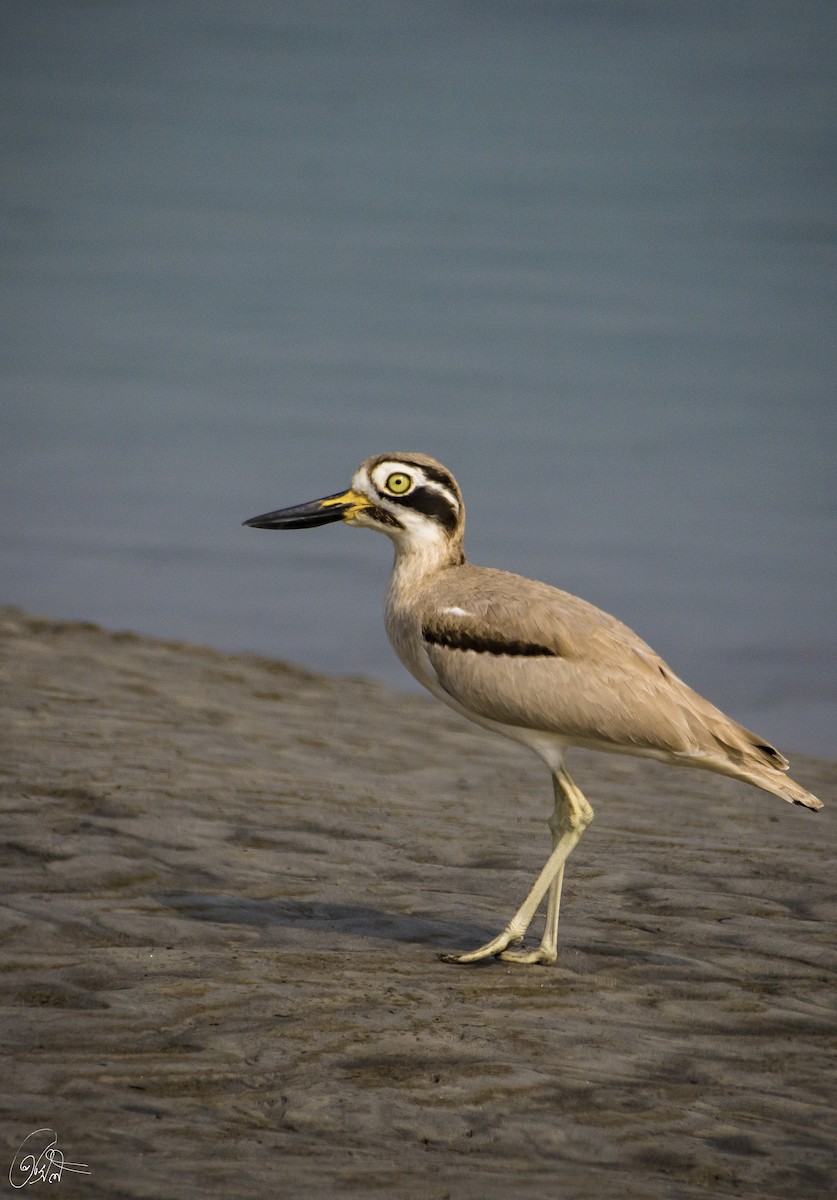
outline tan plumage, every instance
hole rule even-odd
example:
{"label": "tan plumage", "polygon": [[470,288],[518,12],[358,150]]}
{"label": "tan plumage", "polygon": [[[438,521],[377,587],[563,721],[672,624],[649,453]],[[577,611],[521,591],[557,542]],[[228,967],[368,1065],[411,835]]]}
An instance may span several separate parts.
{"label": "tan plumage", "polygon": [[[717,771],[754,782],[789,800],[798,795],[786,795],[788,780],[782,773],[788,761],[765,741],[730,719],[680,680],[664,661],[626,625],[577,597],[550,586],[506,572],[464,565],[441,571],[391,607],[390,633],[396,644],[404,639],[403,626],[418,634],[442,689],[473,715],[493,722],[552,733],[569,743],[601,750],[640,754]],[[450,649],[444,641],[470,638],[507,639],[551,649],[552,656],[490,654]]]}
{"label": "tan plumage", "polygon": [[[469,962],[493,955],[517,962],[552,962],[556,956],[558,916],[564,862],[593,816],[591,808],[562,765],[565,748],[573,745],[652,758],[732,776],[812,810],[822,803],[784,773],[789,763],[773,746],[732,720],[690,688],[627,626],[578,597],[534,580],[464,562],[464,508],[456,481],[439,462],[420,453],[378,455],[361,465],[348,492],[253,519],[246,523],[265,528],[296,528],[337,519],[384,532],[394,541],[396,554],[386,605],[386,630],[402,662],[435,696],[474,722],[525,744],[542,757],[553,773],[556,806],[552,817],[553,851],[527,899],[499,936],[475,951],[446,957],[447,961]],[[522,938],[544,894],[548,896],[546,927],[540,947],[532,950],[509,949]]]}

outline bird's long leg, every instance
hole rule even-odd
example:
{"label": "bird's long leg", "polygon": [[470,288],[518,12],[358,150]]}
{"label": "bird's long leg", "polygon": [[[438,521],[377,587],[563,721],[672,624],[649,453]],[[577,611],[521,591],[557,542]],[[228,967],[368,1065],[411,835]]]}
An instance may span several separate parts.
{"label": "bird's long leg", "polygon": [[[520,963],[552,963],[557,958],[557,930],[564,863],[593,818],[593,810],[564,768],[560,765],[554,771],[555,808],[550,823],[553,835],[553,850],[531,890],[516,914],[500,934],[487,944],[471,952],[442,955],[443,961],[464,964],[495,956]],[[543,897],[549,891],[549,896],[545,930],[541,945],[534,950],[508,950],[508,946],[521,942]]]}
{"label": "bird's long leg", "polygon": [[[560,843],[565,831],[578,827],[575,845],[592,819],[592,808],[565,769],[561,767],[553,773],[555,801],[554,809],[548,823],[552,834],[553,854]],[[574,846],[570,846],[557,872],[549,886],[547,897],[547,909],[543,936],[538,949],[506,949],[499,955],[503,960],[524,963],[554,963],[557,958],[557,937],[562,886],[566,857]]]}
{"label": "bird's long leg", "polygon": [[[543,936],[538,949],[506,949],[498,956],[505,961],[512,961],[522,963],[554,963],[557,958],[557,934],[564,869],[565,864],[562,864],[549,886],[547,894],[547,908]],[[556,787],[555,807],[548,823],[552,834],[553,850],[557,845],[561,835],[560,818],[564,798],[558,795]]]}

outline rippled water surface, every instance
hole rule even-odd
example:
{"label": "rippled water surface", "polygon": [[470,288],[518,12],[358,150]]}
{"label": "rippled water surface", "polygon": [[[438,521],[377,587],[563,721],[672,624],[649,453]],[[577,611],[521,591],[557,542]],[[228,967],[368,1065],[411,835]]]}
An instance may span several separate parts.
{"label": "rippled water surface", "polygon": [[425,449],[455,471],[469,504],[469,556],[575,590],[635,626],[694,686],[783,747],[834,755],[837,712],[834,331],[834,6],[826,2],[447,3],[305,2],[52,4],[1,4],[2,280],[0,599],[40,612],[281,656],[324,670],[368,674],[409,687],[386,641],[379,612],[391,553],[385,540],[333,528],[279,536],[240,529],[246,516],[341,489],[359,460],[382,449]]}

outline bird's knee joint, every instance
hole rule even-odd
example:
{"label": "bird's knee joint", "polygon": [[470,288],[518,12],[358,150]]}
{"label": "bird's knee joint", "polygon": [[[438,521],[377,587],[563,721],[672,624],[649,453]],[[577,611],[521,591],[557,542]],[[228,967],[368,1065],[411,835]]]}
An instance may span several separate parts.
{"label": "bird's knee joint", "polygon": [[559,813],[553,812],[547,823],[555,839],[564,834],[570,834],[580,836],[587,828],[593,820],[593,809],[587,804],[585,808],[575,808],[569,811],[563,810]]}

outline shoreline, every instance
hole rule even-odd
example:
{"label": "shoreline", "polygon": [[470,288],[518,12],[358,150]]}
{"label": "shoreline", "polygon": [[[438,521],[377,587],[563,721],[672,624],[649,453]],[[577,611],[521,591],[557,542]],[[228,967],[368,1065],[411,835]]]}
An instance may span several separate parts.
{"label": "shoreline", "polygon": [[2,1108],[8,1172],[18,1145],[36,1128],[52,1126],[68,1161],[88,1163],[91,1175],[62,1177],[62,1195],[125,1197],[292,1195],[482,1197],[643,1197],[821,1197],[835,1187],[833,1038],[834,804],[837,763],[796,756],[790,772],[827,804],[816,816],[727,778],[622,757],[574,752],[571,768],[597,816],[568,863],[557,966],[531,969],[498,962],[467,968],[441,964],[437,952],[474,946],[508,921],[548,852],[549,775],[532,755],[461,721],[435,701],[358,679],[334,679],[269,660],[0,610],[4,894],[0,984],[6,1043]]}

